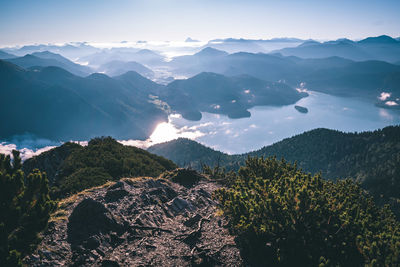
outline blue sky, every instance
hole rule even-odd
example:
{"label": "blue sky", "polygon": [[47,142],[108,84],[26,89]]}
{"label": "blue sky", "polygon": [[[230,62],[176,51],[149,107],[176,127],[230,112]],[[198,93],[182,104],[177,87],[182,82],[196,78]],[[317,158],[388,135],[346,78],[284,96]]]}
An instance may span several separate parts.
{"label": "blue sky", "polygon": [[183,40],[189,36],[195,39],[205,40],[230,37],[257,38],[292,37],[322,39],[335,39],[343,37],[354,39],[384,34],[400,37],[400,0],[357,0],[353,1],[335,0],[241,0],[84,0],[0,0],[0,45],[8,45],[34,43],[52,43],[76,41],[109,42],[146,40],[175,41]]}

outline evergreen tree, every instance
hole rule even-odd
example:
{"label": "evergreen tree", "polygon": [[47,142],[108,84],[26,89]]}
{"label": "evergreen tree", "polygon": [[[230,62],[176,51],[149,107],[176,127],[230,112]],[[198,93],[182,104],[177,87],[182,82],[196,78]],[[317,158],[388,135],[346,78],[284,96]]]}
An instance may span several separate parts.
{"label": "evergreen tree", "polygon": [[231,231],[238,236],[238,240],[247,259],[255,266],[400,266],[400,225],[388,208],[380,208],[375,205],[372,199],[359,185],[348,179],[335,182],[322,179],[320,174],[312,176],[299,170],[296,165],[270,158],[248,158],[246,165],[239,170],[238,174],[233,177],[235,181],[232,186],[216,191],[215,196],[219,200],[221,209],[230,220]]}
{"label": "evergreen tree", "polygon": [[39,240],[38,235],[46,226],[52,209],[54,205],[49,196],[49,191],[47,178],[45,174],[35,170],[30,174],[25,177],[21,169],[21,159],[18,151],[13,151],[13,160],[7,155],[0,154],[0,260],[1,266],[17,266],[21,265],[21,258],[31,252]]}

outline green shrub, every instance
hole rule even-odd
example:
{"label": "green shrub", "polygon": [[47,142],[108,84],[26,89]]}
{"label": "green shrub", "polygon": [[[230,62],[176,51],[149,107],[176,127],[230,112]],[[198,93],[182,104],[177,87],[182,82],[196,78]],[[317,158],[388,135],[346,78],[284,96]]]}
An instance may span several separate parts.
{"label": "green shrub", "polygon": [[87,146],[75,149],[67,156],[57,169],[57,174],[52,189],[52,195],[53,199],[62,198],[85,189],[103,184],[108,180],[118,180],[124,177],[128,177],[147,176],[156,177],[164,171],[175,169],[177,166],[171,161],[138,148],[131,146],[125,146],[110,137],[93,138]]}
{"label": "green shrub", "polygon": [[243,254],[252,264],[264,266],[384,266],[398,266],[400,262],[400,226],[388,208],[380,208],[375,205],[371,197],[357,184],[349,180],[340,180],[336,182],[323,180],[320,175],[311,176],[298,169],[296,165],[292,165],[282,160],[278,161],[274,158],[248,158],[245,166],[241,168],[235,178],[235,183],[229,188],[223,188],[216,191],[215,196],[219,201],[222,210],[229,218],[232,232],[238,236],[238,242],[243,249]]}
{"label": "green shrub", "polygon": [[53,194],[58,195],[64,195],[68,193],[74,193],[79,192],[85,189],[97,186],[104,184],[108,181],[112,180],[111,176],[107,174],[107,172],[102,168],[98,168],[84,167],[86,168],[79,169],[62,182],[60,188],[55,188]]}
{"label": "green shrub", "polygon": [[29,253],[39,241],[38,235],[47,225],[50,212],[54,206],[49,196],[48,182],[45,174],[40,173],[37,169],[24,178],[24,174],[21,169],[21,161],[18,151],[13,151],[13,164],[9,156],[0,154],[0,260],[1,266],[17,266],[21,265],[21,258]]}

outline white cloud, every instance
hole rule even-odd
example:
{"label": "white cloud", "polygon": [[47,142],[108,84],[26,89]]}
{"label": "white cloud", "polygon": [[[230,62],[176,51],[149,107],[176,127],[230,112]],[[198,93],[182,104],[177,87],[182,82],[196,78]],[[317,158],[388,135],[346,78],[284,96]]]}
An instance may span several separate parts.
{"label": "white cloud", "polygon": [[170,115],[169,116],[169,117],[174,118],[181,118],[183,117],[179,114],[172,114]]}
{"label": "white cloud", "polygon": [[384,105],[391,106],[398,106],[399,104],[394,101],[388,101],[384,103],[386,104]]}
{"label": "white cloud", "polygon": [[2,142],[1,144],[0,142],[0,154],[12,155],[12,150],[19,150],[22,161],[24,161],[27,159],[40,154],[53,148],[57,146],[46,146],[42,148],[34,150],[35,149],[24,148],[18,149],[16,145],[14,144]]}
{"label": "white cloud", "polygon": [[384,101],[390,97],[391,95],[391,93],[383,92],[382,92],[378,98],[379,99],[382,101]]}

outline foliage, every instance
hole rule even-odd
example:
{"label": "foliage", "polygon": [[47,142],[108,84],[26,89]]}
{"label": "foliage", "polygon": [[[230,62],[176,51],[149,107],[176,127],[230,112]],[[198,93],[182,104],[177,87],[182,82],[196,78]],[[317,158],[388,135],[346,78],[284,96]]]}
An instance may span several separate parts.
{"label": "foliage", "polygon": [[241,157],[229,155],[212,149],[192,140],[185,138],[178,138],[178,139],[154,145],[148,148],[149,152],[165,157],[176,163],[179,167],[186,168],[191,168],[199,171],[203,170],[204,165],[213,166],[218,165],[224,167],[228,170],[238,170],[241,162]]}
{"label": "foliage", "polygon": [[0,260],[1,266],[16,266],[21,265],[21,257],[28,254],[39,240],[38,233],[47,226],[50,212],[54,206],[49,196],[48,182],[45,174],[35,170],[24,178],[24,174],[21,169],[21,160],[18,151],[13,151],[13,163],[10,157],[0,154]]}
{"label": "foliage", "polygon": [[271,156],[283,158],[292,163],[297,162],[300,168],[313,174],[321,172],[324,178],[335,180],[339,178],[351,178],[361,183],[362,187],[370,192],[378,204],[390,203],[397,216],[400,218],[400,209],[396,203],[400,202],[400,126],[391,126],[376,131],[357,133],[344,133],[339,131],[324,129],[317,129],[300,134],[255,151],[240,155],[229,155],[213,150],[193,141],[183,139],[153,146],[149,151],[173,160],[181,167],[190,166],[200,171],[202,163],[213,166],[218,162],[220,167],[224,167],[228,170],[238,170],[239,166],[243,165],[248,156],[266,157]]}
{"label": "foliage", "polygon": [[229,217],[231,229],[237,235],[245,256],[255,265],[304,266],[394,266],[400,265],[400,225],[395,219],[392,213],[386,208],[380,208],[375,205],[371,198],[359,185],[348,179],[335,182],[323,180],[320,174],[313,175],[305,173],[293,165],[283,160],[279,161],[274,158],[253,158],[249,157],[246,161],[246,165],[240,169],[233,185],[229,188],[223,188],[216,191],[215,196],[219,201],[223,212]]}
{"label": "foliage", "polygon": [[221,184],[228,186],[232,184],[235,180],[236,176],[234,171],[231,171],[227,172],[225,167],[220,167],[219,162],[213,167],[211,167],[205,164],[203,164],[202,169],[202,173],[208,176],[209,178],[218,182]]}
{"label": "foliage", "polygon": [[[107,172],[104,168],[99,168],[85,167],[79,169],[68,176],[68,178],[63,180],[59,187],[58,191],[63,193],[66,192],[78,192],[83,190],[89,188],[97,186],[104,184],[108,181],[113,180],[111,176]],[[57,189],[54,190],[57,191]]]}
{"label": "foliage", "polygon": [[54,184],[55,179],[57,174],[60,167],[64,161],[73,151],[82,149],[82,146],[76,143],[72,142],[67,142],[56,148],[46,151],[38,155],[28,159],[23,162],[22,170],[26,173],[31,173],[34,169],[38,169],[46,173],[50,185]]}
{"label": "foliage", "polygon": [[148,176],[156,177],[165,170],[171,170],[177,167],[172,161],[166,159],[152,154],[144,150],[134,147],[122,145],[110,137],[93,138],[89,143],[88,146],[73,150],[70,155],[66,158],[58,168],[52,192],[53,197],[64,197],[69,194],[78,192],[84,189],[103,184],[108,180],[117,180],[123,177]]}

